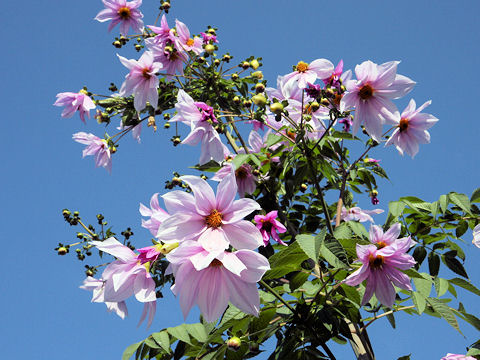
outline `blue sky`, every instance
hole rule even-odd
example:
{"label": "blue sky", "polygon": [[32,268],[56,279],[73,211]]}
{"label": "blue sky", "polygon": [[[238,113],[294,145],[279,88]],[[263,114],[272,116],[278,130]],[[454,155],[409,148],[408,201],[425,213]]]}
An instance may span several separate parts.
{"label": "blue sky", "polygon": [[[157,315],[151,329],[135,328],[142,306],[129,302],[130,317],[124,320],[107,313],[103,304],[90,304],[90,294],[77,288],[83,279],[83,264],[70,257],[60,257],[52,250],[58,242],[74,242],[75,231],[62,220],[61,210],[66,207],[80,212],[87,221],[101,211],[118,233],[129,225],[134,230],[137,247],[149,245],[150,233],[140,227],[139,202],[147,204],[152,193],[165,193],[164,184],[174,170],[195,174],[186,168],[198,160],[198,148],[172,146],[169,140],[174,131],[159,128],[156,134],[144,129],[141,146],[128,137],[123,141],[114,159],[112,176],[101,168],[95,170],[92,158],[81,159],[82,146],[72,141],[72,132],[84,131],[102,135],[103,129],[92,120],[84,126],[78,118],[62,119],[60,109],[52,106],[58,92],[77,91],[86,84],[93,92],[106,93],[110,82],[121,83],[126,71],[116,57],[117,52],[129,58],[139,56],[129,47],[119,50],[110,45],[117,32],[107,33],[107,25],[92,20],[103,7],[100,1],[49,0],[41,2],[28,0],[21,2],[10,1],[3,4],[0,31],[3,40],[1,57],[2,81],[1,162],[4,170],[0,179],[2,260],[0,334],[3,358],[62,359],[118,359],[125,347],[164,327],[177,325],[183,321],[177,301],[165,290],[166,299],[158,303]],[[441,120],[431,129],[432,143],[421,147],[415,159],[400,156],[394,148],[378,149],[372,156],[381,160],[391,179],[379,188],[381,205],[386,209],[389,201],[405,195],[414,195],[433,202],[441,194],[454,190],[469,194],[480,185],[477,150],[480,131],[476,112],[478,103],[479,25],[480,2],[472,0],[454,4],[449,1],[424,2],[414,1],[391,2],[381,1],[208,1],[174,0],[168,19],[171,25],[176,17],[187,24],[193,33],[204,31],[207,25],[218,27],[221,50],[231,52],[236,62],[251,55],[262,56],[265,76],[273,87],[277,75],[288,73],[299,60],[309,61],[325,57],[336,63],[342,58],[347,69],[369,59],[377,63],[401,59],[398,72],[418,82],[411,94],[419,104],[432,98],[429,111]],[[448,352],[459,353],[479,335],[470,325],[462,324],[465,339],[442,320],[423,317],[398,316],[396,331],[385,322],[378,321],[370,327],[370,336],[379,359],[393,359],[412,352],[412,359],[438,359]],[[464,248],[467,254],[466,268],[475,284],[480,284],[480,273],[476,265],[480,260],[480,250],[472,246],[468,234]],[[154,22],[158,1],[144,0],[145,24]],[[351,358],[350,347],[333,347],[339,358]],[[465,296],[466,309],[478,310],[478,299]],[[360,206],[369,208],[369,198],[358,198]],[[401,111],[411,97],[407,97],[398,103]],[[186,319],[195,323],[198,312]]]}

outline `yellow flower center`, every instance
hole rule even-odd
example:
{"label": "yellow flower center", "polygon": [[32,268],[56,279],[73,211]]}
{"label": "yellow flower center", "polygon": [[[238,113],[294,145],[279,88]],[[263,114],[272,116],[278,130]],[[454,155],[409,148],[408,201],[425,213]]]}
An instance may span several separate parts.
{"label": "yellow flower center", "polygon": [[408,119],[404,118],[401,118],[401,119],[398,126],[400,130],[400,132],[402,132],[406,130],[407,130],[408,126],[409,126],[409,122]]}
{"label": "yellow flower center", "polygon": [[193,46],[194,44],[194,40],[191,38],[189,38],[186,43],[187,46]]}
{"label": "yellow flower center", "polygon": [[222,214],[215,209],[211,211],[211,212],[205,219],[205,223],[206,223],[208,227],[215,228],[217,228],[221,226],[222,222]]}
{"label": "yellow flower center", "polygon": [[381,241],[381,242],[376,243],[377,248],[380,249],[381,249],[387,246],[387,244],[385,242]]}
{"label": "yellow flower center", "polygon": [[304,71],[308,70],[308,64],[302,61],[299,61],[296,67],[297,71],[300,72],[306,72]]}
{"label": "yellow flower center", "polygon": [[383,256],[380,255],[374,256],[370,254],[369,257],[369,264],[370,268],[375,269],[381,268],[383,265],[385,261]]}
{"label": "yellow flower center", "polygon": [[122,7],[118,9],[118,15],[124,20],[125,20],[129,19],[131,15],[131,11],[130,8],[126,7]]}
{"label": "yellow flower center", "polygon": [[369,84],[365,84],[359,91],[359,97],[363,100],[367,100],[373,96],[374,90]]}

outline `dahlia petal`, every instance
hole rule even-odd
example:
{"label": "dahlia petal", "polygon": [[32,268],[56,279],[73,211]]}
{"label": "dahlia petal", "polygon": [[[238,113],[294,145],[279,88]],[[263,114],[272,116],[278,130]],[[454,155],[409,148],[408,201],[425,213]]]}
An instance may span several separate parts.
{"label": "dahlia petal", "polygon": [[199,236],[201,232],[205,230],[206,226],[203,218],[201,218],[197,215],[184,213],[176,213],[165,220],[158,229],[156,237],[161,240],[167,242],[178,242],[195,239]]}
{"label": "dahlia petal", "polygon": [[268,259],[262,255],[256,252],[249,250],[239,250],[235,252],[236,257],[247,267],[241,272],[240,276],[242,280],[248,283],[255,283],[260,281],[265,272],[270,269],[270,265]]}
{"label": "dahlia petal", "polygon": [[244,199],[235,200],[225,213],[223,213],[223,224],[230,224],[235,223],[241,220],[246,216],[256,210],[260,210],[261,208],[257,202],[252,199],[242,198]]}
{"label": "dahlia petal", "polygon": [[199,236],[198,241],[203,247],[203,248],[209,252],[217,253],[226,249],[228,249],[229,245],[228,237],[226,235],[222,225],[222,228],[208,228]]}
{"label": "dahlia petal", "polygon": [[161,195],[168,213],[172,214],[185,212],[195,214],[196,212],[195,200],[194,196],[188,193],[179,190],[175,190],[163,195]]}
{"label": "dahlia petal", "polygon": [[111,237],[103,241],[91,241],[90,243],[97,247],[100,250],[114,256],[118,259],[126,262],[136,258],[136,254],[132,250],[126,246],[122,244],[113,237]]}
{"label": "dahlia petal", "polygon": [[257,288],[256,283],[248,283],[243,281],[238,277],[230,273],[226,274],[226,282],[230,295],[230,302],[235,306],[244,312],[256,316],[258,316],[260,305],[259,293]]}
{"label": "dahlia petal", "polygon": [[153,280],[147,272],[145,268],[145,273],[141,273],[136,276],[133,285],[133,289],[136,299],[140,302],[149,302],[156,301],[155,284]]}
{"label": "dahlia petal", "polygon": [[223,272],[229,272],[218,268],[211,268],[204,270],[206,272],[202,279],[203,286],[200,286],[198,293],[197,303],[200,309],[202,314],[207,322],[214,322],[219,318],[228,305],[229,292],[226,285]]}
{"label": "dahlia petal", "polygon": [[200,214],[206,216],[210,214],[211,210],[215,209],[215,197],[214,193],[212,189],[207,182],[199,177],[193,176],[182,176],[180,179],[188,184],[192,190],[195,197],[196,208]]}
{"label": "dahlia petal", "polygon": [[388,307],[393,307],[396,292],[393,286],[384,273],[380,273],[377,269],[375,289],[375,294],[380,303]]}
{"label": "dahlia petal", "polygon": [[247,249],[252,250],[257,248],[263,244],[263,238],[259,230],[250,222],[244,220],[233,224],[224,224],[222,227],[224,234],[228,241],[234,248],[239,249]]}

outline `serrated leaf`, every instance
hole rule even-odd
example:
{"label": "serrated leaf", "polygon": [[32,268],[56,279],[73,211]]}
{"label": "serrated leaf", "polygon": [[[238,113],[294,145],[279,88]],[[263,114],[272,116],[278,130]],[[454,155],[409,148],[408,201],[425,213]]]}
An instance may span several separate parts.
{"label": "serrated leaf", "polygon": [[345,284],[341,284],[341,288],[345,294],[346,298],[348,299],[357,305],[360,306],[361,300],[360,294],[359,294],[357,289],[356,288]]}
{"label": "serrated leaf", "polygon": [[143,342],[142,341],[131,345],[126,348],[122,356],[122,360],[126,360],[130,359],[137,350],[139,347]]}
{"label": "serrated leaf", "polygon": [[145,345],[149,347],[150,348],[156,349],[160,348],[160,345],[156,343],[154,339],[150,337],[149,337],[144,340]]}
{"label": "serrated leaf", "polygon": [[425,297],[428,297],[430,294],[432,285],[432,281],[424,278],[413,278],[413,281],[415,285],[417,291]]}
{"label": "serrated leaf", "polygon": [[230,304],[223,316],[219,326],[220,327],[227,322],[231,320],[237,320],[242,319],[247,315],[239,309],[234,306]]}
{"label": "serrated leaf", "polygon": [[468,230],[468,225],[467,221],[463,220],[461,220],[458,224],[456,229],[455,231],[455,235],[458,239],[459,238],[466,233],[465,232]]}
{"label": "serrated leaf", "polygon": [[467,353],[466,355],[471,356],[475,356],[480,355],[480,349],[474,348],[470,348]]}
{"label": "serrated leaf", "polygon": [[447,267],[451,270],[457,274],[462,276],[466,278],[468,278],[468,276],[466,272],[464,267],[459,260],[454,257],[446,256],[442,256],[442,260]]}
{"label": "serrated leaf", "polygon": [[461,208],[465,213],[470,214],[471,214],[471,206],[469,198],[464,194],[454,193],[456,192],[451,192],[450,194],[449,192],[449,197],[450,201]]}
{"label": "serrated leaf", "polygon": [[325,236],[326,232],[326,228],[320,233],[323,234],[323,238],[315,237],[311,235],[302,234],[296,236],[296,241],[308,257],[318,263],[318,259],[319,255],[321,242]]}
{"label": "serrated leaf", "polygon": [[440,297],[446,293],[448,289],[449,285],[449,284],[448,280],[441,278],[436,277],[434,281],[435,288],[437,295],[437,297]]}
{"label": "serrated leaf", "polygon": [[444,303],[437,299],[433,298],[427,298],[427,302],[431,305],[434,311],[436,312],[443,318],[453,327],[463,335],[459,328],[458,322],[452,309],[451,309]]}
{"label": "serrated leaf", "polygon": [[265,146],[266,148],[271,147],[271,146],[276,144],[281,141],[282,141],[282,137],[272,133],[268,135],[267,140],[265,144]]}
{"label": "serrated leaf", "polygon": [[426,297],[421,294],[422,293],[416,292],[412,292],[413,296],[412,298],[413,302],[417,309],[419,313],[420,314],[422,314],[424,312],[426,305]]}
{"label": "serrated leaf", "polygon": [[401,215],[402,214],[406,204],[401,201],[392,201],[390,202],[389,203],[389,212],[395,217],[397,217]]}
{"label": "serrated leaf", "polygon": [[349,239],[351,236],[351,231],[347,224],[347,223],[344,222],[339,225],[340,226],[335,227],[334,232],[335,239],[336,238],[340,240],[341,239]]}
{"label": "serrated leaf", "polygon": [[191,340],[189,335],[185,327],[185,324],[183,324],[178,326],[169,328],[166,329],[168,333],[177,339],[189,344],[191,344]]}
{"label": "serrated leaf", "polygon": [[448,207],[448,195],[441,195],[438,200],[440,208],[443,214],[444,214],[446,210]]}
{"label": "serrated leaf", "polygon": [[186,329],[189,334],[194,338],[200,342],[202,343],[207,341],[208,335],[203,324],[197,323],[193,324],[185,324]]}
{"label": "serrated leaf", "polygon": [[168,353],[172,352],[171,351],[170,346],[170,340],[167,331],[164,330],[159,332],[153,333],[151,335],[156,342]]}
{"label": "serrated leaf", "polygon": [[345,262],[340,259],[345,258],[346,260],[346,255],[343,248],[338,241],[334,240],[336,241],[327,243],[323,240],[320,246],[320,253],[323,258],[331,265],[335,268],[348,268],[348,266]]}
{"label": "serrated leaf", "polygon": [[401,197],[400,200],[402,201],[408,206],[412,209],[418,212],[420,212],[420,210],[431,212],[431,204],[420,199],[416,197],[410,196],[406,197]]}
{"label": "serrated leaf", "polygon": [[347,223],[351,230],[358,236],[368,238],[369,236],[368,232],[362,224],[356,221],[348,221]]}
{"label": "serrated leaf", "polygon": [[470,201],[472,203],[480,203],[480,188],[478,188],[474,190],[471,196]]}
{"label": "serrated leaf", "polygon": [[448,280],[450,283],[455,285],[461,287],[466,290],[469,291],[478,296],[480,296],[480,290],[467,280],[459,278],[455,278]]}
{"label": "serrated leaf", "polygon": [[301,263],[308,258],[304,251],[300,247],[296,241],[284,248],[270,257],[269,259],[271,270],[266,272],[263,278],[265,279],[269,279],[281,277],[293,271],[297,271],[301,270]]}
{"label": "serrated leaf", "polygon": [[243,164],[249,160],[250,156],[249,154],[239,154],[235,156],[235,157],[232,161],[235,166],[236,170],[237,169],[243,165]]}

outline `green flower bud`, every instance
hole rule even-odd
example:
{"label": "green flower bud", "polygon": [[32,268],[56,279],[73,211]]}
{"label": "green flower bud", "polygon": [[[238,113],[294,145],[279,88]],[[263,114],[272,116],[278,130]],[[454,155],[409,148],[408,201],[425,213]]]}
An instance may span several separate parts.
{"label": "green flower bud", "polygon": [[258,106],[265,106],[267,102],[267,100],[264,95],[259,94],[252,97],[252,99],[253,103]]}
{"label": "green flower bud", "polygon": [[215,59],[214,62],[215,65],[218,66],[220,65],[220,60],[219,59]]}
{"label": "green flower bud", "polygon": [[263,75],[262,71],[256,71],[252,73],[251,76],[256,78],[260,80],[263,79]]}
{"label": "green flower bud", "polygon": [[116,48],[120,48],[122,47],[122,43],[119,41],[117,40],[113,42],[112,45],[116,47]]}
{"label": "green flower bud", "polygon": [[215,50],[215,46],[211,44],[207,44],[206,46],[205,44],[204,50],[205,48],[205,52],[207,52],[209,54],[213,54]]}
{"label": "green flower bud", "polygon": [[322,103],[320,104],[326,107],[328,107],[330,104],[329,100],[326,98],[322,98],[320,103]]}
{"label": "green flower bud", "polygon": [[248,100],[244,100],[243,105],[243,106],[248,108],[252,106],[252,101]]}
{"label": "green flower bud", "polygon": [[232,80],[238,80],[239,76],[237,73],[233,73],[231,76]]}
{"label": "green flower bud", "polygon": [[62,256],[68,253],[69,251],[67,247],[61,246],[63,247],[59,247],[57,251],[58,255],[62,255]]}
{"label": "green flower bud", "polygon": [[224,61],[228,63],[231,59],[233,57],[229,56],[231,55],[225,54],[222,59]]}
{"label": "green flower bud", "polygon": [[264,84],[262,83],[257,83],[255,86],[255,90],[257,94],[260,93],[264,92],[265,88]]}
{"label": "green flower bud", "polygon": [[310,106],[311,111],[313,112],[317,111],[320,107],[320,104],[317,102],[315,101],[311,103]]}
{"label": "green flower bud", "polygon": [[259,62],[257,61],[259,60],[253,59],[254,60],[250,61],[250,66],[255,70],[260,66]]}
{"label": "green flower bud", "polygon": [[239,97],[237,96],[236,95],[233,99],[233,102],[237,105],[239,105],[241,101]]}
{"label": "green flower bud", "polygon": [[228,349],[235,351],[238,351],[241,345],[241,339],[238,337],[234,336],[234,337],[229,338],[226,343],[228,347]]}
{"label": "green flower bud", "polygon": [[276,103],[272,103],[270,106],[270,110],[275,114],[277,114],[277,115],[282,113],[284,109],[284,107],[281,103],[277,102]]}
{"label": "green flower bud", "polygon": [[171,127],[169,126],[171,126],[169,122],[167,122],[164,124],[164,128],[167,129]]}
{"label": "green flower bud", "polygon": [[244,69],[248,69],[250,67],[250,63],[246,61],[244,61],[240,66]]}

